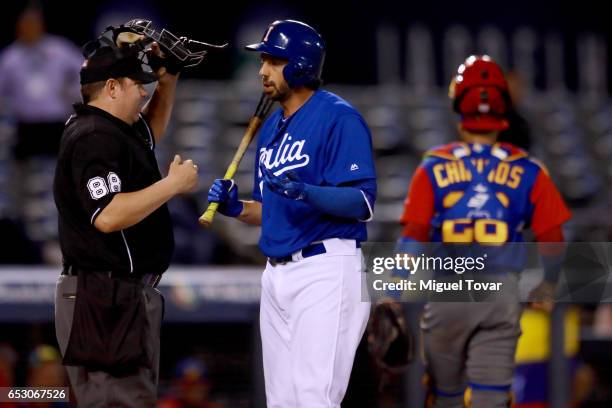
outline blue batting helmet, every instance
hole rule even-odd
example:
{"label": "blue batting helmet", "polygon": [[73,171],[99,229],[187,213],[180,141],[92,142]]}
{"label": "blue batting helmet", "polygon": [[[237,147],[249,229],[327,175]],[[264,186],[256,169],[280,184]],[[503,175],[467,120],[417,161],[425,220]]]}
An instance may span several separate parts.
{"label": "blue batting helmet", "polygon": [[246,50],[256,51],[289,61],[283,70],[283,75],[290,88],[307,85],[320,81],[325,55],[325,44],[320,34],[307,24],[293,20],[279,20],[272,23],[267,29],[260,43],[245,46]]}

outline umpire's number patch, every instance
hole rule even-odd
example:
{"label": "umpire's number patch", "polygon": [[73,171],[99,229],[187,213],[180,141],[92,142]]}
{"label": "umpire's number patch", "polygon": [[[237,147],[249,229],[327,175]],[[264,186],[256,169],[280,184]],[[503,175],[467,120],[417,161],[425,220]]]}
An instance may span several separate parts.
{"label": "umpire's number patch", "polygon": [[88,190],[92,199],[97,200],[106,195],[110,192],[121,192],[121,181],[117,174],[113,172],[109,172],[107,176],[106,180],[101,177],[94,177],[88,180],[87,185]]}

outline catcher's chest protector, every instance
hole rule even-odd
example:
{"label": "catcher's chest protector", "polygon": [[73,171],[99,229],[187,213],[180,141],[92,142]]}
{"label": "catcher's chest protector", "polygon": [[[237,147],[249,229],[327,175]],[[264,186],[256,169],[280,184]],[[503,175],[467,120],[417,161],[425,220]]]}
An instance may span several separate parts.
{"label": "catcher's chest protector", "polygon": [[426,166],[434,191],[435,216],[432,221],[433,234],[432,242],[502,244],[508,242],[522,241],[522,230],[528,223],[533,209],[529,204],[529,195],[534,177],[533,172],[524,166],[524,160],[506,161],[500,148],[475,144],[471,145],[457,144],[459,148],[450,150],[444,157],[434,156]]}

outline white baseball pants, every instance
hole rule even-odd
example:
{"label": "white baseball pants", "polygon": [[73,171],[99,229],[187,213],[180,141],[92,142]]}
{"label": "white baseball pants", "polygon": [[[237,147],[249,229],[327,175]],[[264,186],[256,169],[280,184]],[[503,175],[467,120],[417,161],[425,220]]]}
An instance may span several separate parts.
{"label": "white baseball pants", "polygon": [[362,282],[365,278],[363,271],[361,250],[355,247],[355,240],[331,239],[323,241],[327,253],[275,266],[268,263],[262,277],[262,289],[260,317],[267,408],[339,408],[347,388],[356,350],[364,332],[370,312],[370,301],[362,301]]}

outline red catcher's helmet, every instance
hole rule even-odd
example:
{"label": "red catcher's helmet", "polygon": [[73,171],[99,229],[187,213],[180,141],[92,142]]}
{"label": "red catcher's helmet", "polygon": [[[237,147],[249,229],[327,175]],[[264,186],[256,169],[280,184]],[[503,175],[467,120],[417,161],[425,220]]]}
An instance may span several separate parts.
{"label": "red catcher's helmet", "polygon": [[449,89],[449,96],[453,101],[453,109],[462,115],[461,125],[464,129],[477,132],[500,131],[508,128],[509,124],[505,117],[510,105],[510,101],[506,79],[499,65],[486,55],[479,56],[471,55],[459,67],[456,75],[451,82]]}

